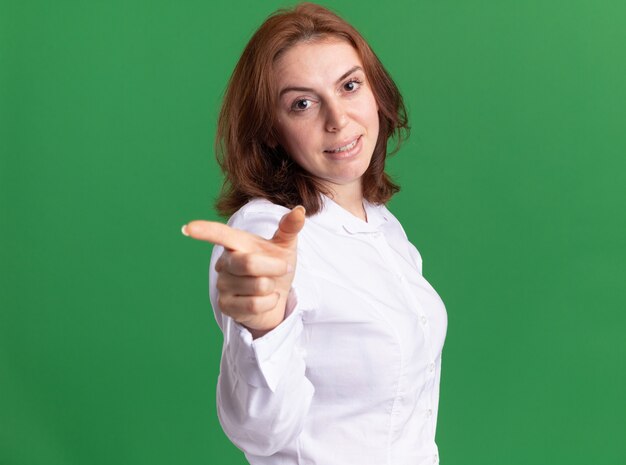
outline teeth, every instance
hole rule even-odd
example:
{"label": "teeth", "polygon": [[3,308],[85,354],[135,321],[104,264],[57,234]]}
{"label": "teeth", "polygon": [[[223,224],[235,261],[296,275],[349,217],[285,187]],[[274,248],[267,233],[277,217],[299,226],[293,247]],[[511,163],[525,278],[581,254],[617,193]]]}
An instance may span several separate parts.
{"label": "teeth", "polygon": [[351,143],[345,146],[332,150],[328,150],[328,152],[335,153],[343,152],[351,149],[355,146],[358,141],[358,138]]}

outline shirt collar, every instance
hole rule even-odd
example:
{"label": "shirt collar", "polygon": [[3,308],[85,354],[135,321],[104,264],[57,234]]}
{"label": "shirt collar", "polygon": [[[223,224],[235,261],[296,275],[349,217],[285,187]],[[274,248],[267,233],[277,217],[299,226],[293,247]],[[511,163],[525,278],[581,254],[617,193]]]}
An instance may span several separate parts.
{"label": "shirt collar", "polygon": [[388,222],[388,218],[384,210],[383,206],[373,204],[365,200],[363,202],[368,221],[366,222],[357,217],[343,208],[329,197],[321,194],[322,207],[320,212],[310,217],[309,220],[337,232],[346,232],[350,234],[371,233],[379,232],[381,226]]}

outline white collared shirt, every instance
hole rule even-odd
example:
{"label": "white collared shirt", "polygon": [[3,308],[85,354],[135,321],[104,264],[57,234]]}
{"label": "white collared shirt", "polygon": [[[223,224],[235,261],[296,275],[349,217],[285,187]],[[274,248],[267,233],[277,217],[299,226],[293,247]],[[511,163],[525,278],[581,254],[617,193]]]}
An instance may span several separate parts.
{"label": "white collared shirt", "polygon": [[[400,224],[386,207],[365,203],[368,223],[356,217],[324,196],[324,206],[321,212],[307,219],[298,239],[298,260],[287,316],[277,328],[255,340],[245,328],[220,312],[217,300],[215,262],[224,249],[215,245],[210,266],[210,295],[217,322],[225,335],[217,393],[218,413],[225,434],[242,450],[252,465],[418,465],[438,463],[438,451],[435,440],[442,352],[447,326],[447,315],[441,299],[422,275],[422,261],[417,249],[408,241]],[[280,219],[289,209],[256,198],[230,217],[229,225],[268,238],[272,238]]]}

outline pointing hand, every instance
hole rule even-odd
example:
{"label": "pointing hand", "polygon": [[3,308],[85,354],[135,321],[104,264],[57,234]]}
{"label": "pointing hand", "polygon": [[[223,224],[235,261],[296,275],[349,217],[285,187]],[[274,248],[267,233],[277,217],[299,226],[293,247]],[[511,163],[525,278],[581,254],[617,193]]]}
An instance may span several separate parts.
{"label": "pointing hand", "polygon": [[223,246],[225,250],[214,266],[218,274],[216,285],[219,292],[218,303],[222,312],[248,328],[254,337],[260,337],[280,324],[284,318],[287,299],[293,281],[296,264],[297,250],[297,237],[305,223],[305,209],[299,205],[283,216],[273,237],[269,240],[218,222],[200,221],[192,221],[183,227],[183,233],[195,239],[206,241]]}

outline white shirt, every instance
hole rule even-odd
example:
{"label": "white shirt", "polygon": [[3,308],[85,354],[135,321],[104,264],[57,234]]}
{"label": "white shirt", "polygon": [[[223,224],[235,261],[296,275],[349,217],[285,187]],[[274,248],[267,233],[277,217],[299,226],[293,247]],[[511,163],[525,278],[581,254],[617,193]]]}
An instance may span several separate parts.
{"label": "white shirt", "polygon": [[[307,219],[298,239],[298,260],[287,315],[281,325],[254,341],[248,330],[220,312],[217,300],[215,262],[224,250],[218,246],[214,248],[210,269],[210,295],[217,322],[225,335],[217,393],[218,414],[225,433],[253,465],[417,465],[438,463],[438,451],[435,441],[442,350],[447,327],[447,316],[442,300],[421,274],[422,261],[417,249],[408,241],[400,224],[386,207],[365,203],[368,222],[363,221],[325,196],[323,211]],[[268,238],[272,238],[280,219],[289,209],[256,198],[230,217],[229,225]]]}

